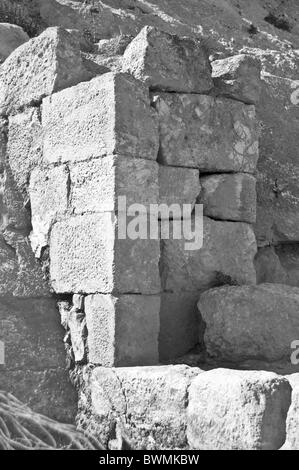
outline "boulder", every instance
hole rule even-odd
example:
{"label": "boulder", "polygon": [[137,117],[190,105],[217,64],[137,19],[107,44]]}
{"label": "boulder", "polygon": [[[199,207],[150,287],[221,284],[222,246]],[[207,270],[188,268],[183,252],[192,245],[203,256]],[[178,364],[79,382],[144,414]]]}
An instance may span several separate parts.
{"label": "boulder", "polygon": [[226,220],[246,222],[251,223],[255,222],[256,216],[256,191],[255,189],[256,181],[254,177],[249,174],[219,174],[200,177],[201,191],[198,202],[203,204],[204,215],[217,219]]}
{"label": "boulder", "polygon": [[216,288],[202,294],[198,303],[198,308],[206,324],[205,339],[205,344],[209,355],[216,358],[233,362],[237,362],[247,359],[264,359],[270,361],[284,360],[287,364],[290,360],[292,341],[299,336],[299,289],[281,284],[261,284],[256,286],[227,286]]}
{"label": "boulder", "polygon": [[0,115],[6,115],[12,112],[16,112],[22,108],[39,104],[44,97],[62,89],[72,86],[80,82],[91,78],[90,74],[84,68],[81,57],[79,45],[75,38],[66,31],[61,28],[53,27],[46,30],[39,36],[28,41],[13,52],[2,65],[0,69]]}
{"label": "boulder", "polygon": [[21,45],[29,40],[29,37],[21,27],[14,24],[6,23],[0,23],[0,63],[4,61],[13,51]]}
{"label": "boulder", "polygon": [[258,129],[254,106],[248,105],[232,100],[204,95],[164,93],[152,94],[153,105],[158,113],[160,141],[159,162],[165,165],[195,168],[205,172],[239,172],[254,173],[258,157]]}
{"label": "boulder", "polygon": [[83,83],[63,91],[43,100],[42,121],[44,128],[44,160],[51,163],[64,162],[76,162],[114,154],[131,157],[156,160],[158,151],[158,135],[157,124],[154,113],[150,107],[148,92],[144,85],[127,74],[110,72],[95,78],[87,83]]}
{"label": "boulder", "polygon": [[291,399],[291,387],[286,379],[271,372],[259,371],[240,371],[225,369],[216,369],[199,375],[192,380],[189,391],[187,435],[189,444],[192,449],[207,450],[269,450],[278,449],[284,444],[286,427],[285,422]]}
{"label": "boulder", "polygon": [[153,90],[195,93],[204,93],[209,91],[213,86],[211,75],[211,66],[209,62],[207,52],[199,40],[169,34],[154,27],[145,26],[128,46],[124,53],[123,60],[123,70],[130,73],[136,78],[142,81]]}

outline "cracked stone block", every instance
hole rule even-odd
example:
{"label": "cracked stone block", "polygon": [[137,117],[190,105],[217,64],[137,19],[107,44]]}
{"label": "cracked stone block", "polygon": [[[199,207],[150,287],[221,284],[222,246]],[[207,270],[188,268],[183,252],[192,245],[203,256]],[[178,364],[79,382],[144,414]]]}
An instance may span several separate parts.
{"label": "cracked stone block", "polygon": [[44,159],[48,162],[75,162],[115,154],[131,157],[156,160],[158,151],[158,137],[156,116],[150,105],[148,91],[144,85],[127,74],[110,72],[95,78],[89,82],[81,84],[55,94],[43,100],[42,115],[42,121],[45,132],[44,139]]}
{"label": "cracked stone block", "polygon": [[208,450],[273,450],[278,449],[284,444],[286,428],[286,417],[291,401],[291,387],[286,379],[272,372],[260,371],[241,371],[226,369],[216,369],[196,376],[191,383],[189,395],[187,435],[189,444],[192,449]]}
{"label": "cracked stone block", "polygon": [[40,103],[43,98],[64,88],[70,87],[82,81],[90,79],[90,75],[84,68],[81,57],[79,44],[75,38],[66,31],[58,27],[52,27],[47,29],[40,35],[28,41],[16,49],[6,60],[1,66],[0,77],[0,115],[6,115],[18,111],[25,107],[32,106]]}
{"label": "cracked stone block", "polygon": [[183,449],[188,448],[186,437],[186,426],[187,422],[186,409],[188,402],[188,388],[193,378],[202,373],[200,369],[182,365],[112,368],[97,367],[92,371],[89,383],[91,394],[91,400],[81,414],[89,416],[87,426],[92,426],[93,419],[96,423],[102,442],[108,446],[111,439],[112,431],[116,425],[120,427],[124,434],[132,444],[134,449],[142,449],[153,450],[174,448]]}
{"label": "cracked stone block", "polygon": [[176,293],[171,293],[165,292],[161,294],[160,321],[159,346],[159,353],[160,361],[170,360],[181,356],[189,352],[199,341],[199,315],[197,307],[198,294],[189,292],[187,293],[182,292]]}
{"label": "cracked stone block", "polygon": [[[299,437],[298,433],[299,421],[299,373],[294,373],[284,377],[288,380],[292,388],[292,396],[291,405],[288,411],[287,419],[286,424],[286,441],[283,447],[284,450],[299,450]],[[298,353],[297,356],[298,359]]]}
{"label": "cracked stone block", "polygon": [[215,89],[213,91],[216,95],[220,95],[237,100],[238,100],[247,104],[257,104],[259,100],[261,91],[261,61],[255,57],[245,54],[239,54],[220,60],[216,60],[212,62],[212,73]]}
{"label": "cracked stone block", "polygon": [[48,168],[38,167],[33,170],[31,174],[30,181],[29,190],[31,206],[31,215],[32,231],[30,237],[32,247],[37,257],[40,257],[42,249],[49,244],[49,236],[51,228],[55,221],[63,216],[67,212],[68,202],[69,170],[64,166],[53,167]]}
{"label": "cracked stone block", "polygon": [[234,362],[249,359],[262,359],[270,361],[285,361],[286,365],[290,362],[291,346],[292,341],[298,337],[299,329],[299,319],[298,315],[299,303],[299,288],[278,284],[261,284],[256,286],[225,286],[213,289],[201,295],[198,304],[198,308],[206,324],[205,337],[205,343],[208,354],[218,359]]}
{"label": "cracked stone block", "polygon": [[[169,239],[162,239],[162,248],[160,266],[163,290],[176,293],[181,292],[195,292],[199,293],[214,286],[225,284],[256,284],[256,274],[253,261],[256,253],[256,243],[254,234],[250,225],[242,222],[231,222],[215,221],[204,216],[203,221],[203,244],[199,249],[197,244],[192,240],[192,245],[188,249],[187,238],[191,238],[191,234],[200,234],[200,226],[196,224],[193,217],[190,225],[190,221],[184,221],[185,236],[180,239],[174,239],[174,225],[175,221],[170,223],[170,234]],[[163,220],[160,227],[163,227]]]}
{"label": "cracked stone block", "polygon": [[207,172],[237,172],[254,173],[258,158],[258,127],[254,106],[223,98],[217,98],[205,95],[187,94],[160,93],[152,95],[153,105],[157,111],[159,120],[160,148],[159,153],[159,162],[165,165],[195,168]]}
{"label": "cracked stone block", "polygon": [[168,166],[159,165],[159,204],[165,204],[169,206],[172,204],[178,204],[182,207],[185,204],[189,204],[193,207],[200,192],[199,171],[195,169],[170,167]]}
{"label": "cracked stone block", "polygon": [[[71,210],[75,213],[80,214],[88,212],[118,211],[127,209],[127,213],[131,213],[130,206],[133,204],[142,204],[144,206],[143,213],[149,208],[149,204],[158,204],[158,163],[153,161],[136,158],[130,158],[114,155],[87,162],[81,162],[71,166],[70,171],[71,188],[70,203]],[[119,206],[118,201],[119,196],[126,198],[126,208]],[[131,215],[135,214],[134,209]]]}
{"label": "cracked stone block", "polygon": [[249,174],[221,174],[205,176],[200,178],[201,190],[200,196],[198,200],[203,206],[204,215],[217,219],[254,223],[256,219],[256,181],[254,177]]}
{"label": "cracked stone block", "polygon": [[13,51],[21,45],[29,40],[29,37],[25,31],[21,27],[14,24],[4,23],[0,23],[0,63],[4,61]]}
{"label": "cracked stone block", "polygon": [[17,188],[25,199],[28,198],[28,188],[30,175],[33,169],[42,163],[42,149],[43,145],[42,141],[43,137],[40,116],[40,109],[32,107],[27,109],[23,112],[18,114],[9,116],[8,138],[7,149],[7,156],[12,175],[16,184]]}
{"label": "cracked stone block", "polygon": [[208,59],[208,55],[205,49],[199,40],[177,36],[161,31],[154,27],[145,26],[130,44],[125,51],[123,58],[123,70],[128,72],[143,82],[152,89],[166,91],[186,92],[203,93],[208,91],[214,86],[211,77],[211,66]]}
{"label": "cracked stone block", "polygon": [[[126,235],[125,230],[130,227],[131,222],[135,227],[135,219],[127,219],[128,227],[126,221],[126,213],[117,216],[112,212],[93,214],[87,214],[80,216],[70,217],[65,220],[55,223],[52,229],[50,244],[50,257],[51,261],[50,272],[52,286],[57,293],[133,293],[154,294],[160,292],[160,281],[158,264],[160,255],[160,241],[156,239],[132,239]],[[146,217],[144,215],[139,221],[143,227],[147,227]]]}
{"label": "cracked stone block", "polygon": [[85,309],[88,333],[88,340],[89,362],[102,365],[107,367],[118,366],[126,366],[149,365],[155,364],[159,361],[158,352],[159,318],[160,300],[160,295],[122,295],[117,297],[110,295],[95,294],[85,297]]}

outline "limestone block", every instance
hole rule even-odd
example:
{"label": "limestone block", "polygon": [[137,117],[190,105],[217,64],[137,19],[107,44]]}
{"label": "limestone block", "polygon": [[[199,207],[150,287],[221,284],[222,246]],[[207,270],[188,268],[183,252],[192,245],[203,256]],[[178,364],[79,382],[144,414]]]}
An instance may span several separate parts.
{"label": "limestone block", "polygon": [[289,382],[292,388],[292,396],[291,405],[288,411],[287,419],[286,424],[286,441],[283,448],[289,450],[299,450],[299,436],[298,432],[299,424],[299,373],[295,373],[289,375],[285,377]]}
{"label": "limestone block", "polygon": [[50,257],[51,261],[50,272],[52,285],[55,291],[61,293],[71,292],[76,293],[135,293],[154,294],[160,292],[160,282],[158,265],[160,254],[159,239],[131,239],[124,233],[125,238],[121,238],[123,230],[127,226],[123,216],[117,216],[113,213],[106,212],[97,214],[88,214],[68,218],[55,224],[52,229],[50,244]]}
{"label": "limestone block", "polygon": [[0,23],[0,62],[2,62],[18,47],[25,42],[29,40],[29,37],[21,27],[13,24],[5,23]]}
{"label": "limestone block", "polygon": [[199,341],[199,315],[197,307],[198,294],[189,292],[187,293],[182,292],[176,293],[165,292],[161,294],[160,321],[159,348],[159,353],[160,361],[170,360],[181,356],[189,352]]}
{"label": "limestone block", "polygon": [[166,204],[169,206],[172,204],[178,204],[182,207],[183,204],[189,204],[193,207],[200,192],[199,175],[199,171],[194,169],[173,167],[159,165],[159,204]]}
{"label": "limestone block", "polygon": [[[245,223],[215,221],[204,216],[203,221],[203,244],[201,248],[195,249],[186,249],[186,238],[173,239],[173,222],[171,223],[169,239],[162,239],[161,268],[162,284],[163,290],[170,292],[200,292],[215,286],[225,284],[256,284],[256,275],[253,262],[256,251],[256,243],[252,228]],[[192,220],[192,233],[197,233],[199,228]],[[189,237],[191,232],[187,224],[184,228]]]}
{"label": "limestone block", "polygon": [[223,98],[215,98],[211,96],[190,94],[159,93],[152,95],[153,105],[157,111],[159,120],[160,147],[159,158],[161,163],[165,165],[190,167],[209,172],[239,172],[254,173],[258,157],[258,129],[254,106]]}
{"label": "limestone block", "polygon": [[91,391],[91,404],[84,411],[89,417],[89,426],[93,418],[98,424],[101,440],[108,445],[112,430],[116,424],[121,427],[132,444],[134,449],[145,449],[149,450],[177,448],[182,449],[187,448],[186,433],[186,419],[187,391],[192,379],[202,372],[199,368],[190,368],[184,365],[174,366],[157,366],[117,368],[113,369],[100,367],[94,369],[89,383]]}
{"label": "limestone block", "polygon": [[240,54],[219,60],[212,61],[212,73],[214,84],[216,89],[215,91],[216,95],[220,95],[235,99],[248,104],[255,104],[259,101],[261,90],[261,80],[260,76],[261,72],[261,62],[255,57],[245,54]]}
{"label": "limestone block", "polygon": [[47,162],[75,162],[113,154],[138,158],[156,159],[158,150],[158,143],[157,124],[154,113],[150,106],[148,92],[144,85],[127,74],[110,72],[95,78],[87,83],[82,83],[76,86],[55,94],[43,100],[42,115],[42,122],[45,130],[44,147],[44,157]]}
{"label": "limestone block", "polygon": [[13,52],[1,66],[0,77],[0,115],[6,115],[26,107],[35,105],[41,102],[43,98],[57,91],[74,85],[82,81],[90,79],[90,75],[85,69],[82,62],[79,45],[75,38],[66,31],[61,28],[54,27],[47,29],[39,36],[28,41]]}
{"label": "limestone block", "polygon": [[205,343],[208,354],[214,357],[236,362],[246,359],[261,358],[271,361],[285,360],[289,364],[290,358],[292,341],[298,337],[299,331],[299,319],[298,315],[299,301],[299,289],[281,284],[261,284],[256,286],[227,286],[216,288],[202,294],[198,303],[198,308],[206,324]]}
{"label": "limestone block", "polygon": [[158,363],[158,344],[160,297],[157,295],[124,295],[117,297],[110,295],[95,294],[86,297],[85,302],[85,309],[88,333],[88,340],[89,362],[103,365],[107,367],[120,366],[152,365]]}
{"label": "limestone block", "polygon": [[271,372],[261,371],[240,371],[225,369],[216,369],[197,376],[191,383],[189,391],[188,420],[187,433],[189,444],[192,449],[227,450],[264,450],[279,449],[285,440],[285,422],[291,399],[291,387],[286,379]]}
{"label": "limestone block", "polygon": [[144,205],[144,212],[149,209],[149,204],[156,204],[158,201],[158,163],[148,160],[111,155],[100,159],[77,163],[70,168],[71,191],[70,200],[70,207],[73,212],[79,214],[90,212],[116,211],[125,210],[118,202],[118,196],[126,198],[125,204],[129,214],[130,212],[130,206],[135,203]]}
{"label": "limestone block", "polygon": [[256,218],[256,192],[255,187],[256,181],[253,176],[246,174],[219,174],[206,176],[200,178],[201,192],[198,202],[203,204],[203,210],[205,215],[216,219],[237,221],[254,223]]}
{"label": "limestone block", "polygon": [[200,41],[192,38],[183,38],[161,31],[154,27],[145,26],[130,44],[125,51],[123,58],[123,70],[129,72],[152,89],[164,91],[203,93],[208,91],[212,88],[213,84],[211,77],[211,67],[206,50],[202,46]]}
{"label": "limestone block", "polygon": [[42,248],[49,244],[49,236],[51,228],[55,221],[63,216],[67,209],[68,203],[68,192],[69,170],[64,166],[59,166],[47,168],[38,167],[33,170],[31,174],[29,189],[32,216],[31,220],[32,226],[32,232],[30,237],[32,248],[38,258],[40,256]]}

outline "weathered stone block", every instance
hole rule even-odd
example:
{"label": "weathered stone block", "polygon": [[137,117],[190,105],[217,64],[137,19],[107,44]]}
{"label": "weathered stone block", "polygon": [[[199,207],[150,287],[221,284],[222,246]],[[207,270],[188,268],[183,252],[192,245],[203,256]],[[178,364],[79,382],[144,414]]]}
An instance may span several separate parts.
{"label": "weathered stone block", "polygon": [[285,360],[287,364],[290,359],[292,341],[297,338],[299,331],[299,319],[298,315],[299,301],[299,289],[281,284],[262,284],[255,286],[227,286],[216,288],[202,294],[198,303],[198,308],[206,324],[205,337],[205,343],[208,354],[219,359],[239,362],[245,359],[261,358],[271,361]]}
{"label": "weathered stone block", "polygon": [[110,295],[105,295],[97,294],[95,295],[87,296],[85,300],[85,309],[88,333],[88,340],[89,362],[103,365],[107,367],[116,366],[126,366],[149,365],[155,364],[159,361],[158,352],[159,316],[160,302],[160,298],[157,294],[152,296],[146,295],[124,295],[117,297]]}
{"label": "weathered stone block", "polygon": [[0,23],[0,62],[2,62],[18,47],[25,42],[29,40],[29,37],[21,27],[13,24],[5,23]]}
{"label": "weathered stone block", "polygon": [[291,405],[288,411],[287,419],[286,424],[286,441],[282,449],[291,450],[299,450],[299,436],[298,432],[299,424],[299,374],[295,373],[285,377],[289,382],[292,388],[292,396]]}
{"label": "weathered stone block", "polygon": [[5,115],[35,104],[40,103],[43,98],[57,91],[71,86],[83,81],[91,78],[90,74],[85,70],[81,58],[79,44],[73,36],[61,28],[53,27],[46,30],[39,36],[30,40],[21,46],[12,53],[1,66],[0,77],[0,114]]}
{"label": "weathered stone block", "polygon": [[235,99],[248,104],[255,104],[259,101],[261,90],[261,80],[260,76],[261,72],[261,62],[255,57],[245,54],[240,54],[223,59],[212,61],[212,74],[214,83],[216,90],[213,92],[217,95],[220,95]]}
{"label": "weathered stone block", "polygon": [[219,174],[215,175],[205,176],[200,178],[201,192],[198,202],[203,204],[204,215],[209,216],[216,219],[238,221],[254,223],[256,218],[256,192],[255,187],[256,181],[253,176],[246,174]]}
{"label": "weathered stone block", "polygon": [[32,226],[32,232],[30,238],[33,250],[39,258],[42,248],[49,244],[49,236],[51,228],[55,221],[65,214],[68,206],[69,169],[65,166],[58,166],[48,168],[38,167],[33,170],[31,174],[29,189],[32,216],[31,220]]}
{"label": "weathered stone block", "polygon": [[120,427],[131,443],[134,449],[148,449],[146,450],[177,448],[182,449],[187,448],[186,431],[186,412],[188,387],[193,378],[202,372],[199,368],[190,368],[184,365],[175,366],[133,367],[112,369],[100,367],[93,370],[90,380],[91,404],[83,411],[89,416],[88,425],[92,427],[93,418],[97,424],[101,439],[108,447],[111,436],[111,430]]}
{"label": "weathered stone block", "polygon": [[159,165],[159,204],[166,204],[169,206],[172,204],[178,204],[181,206],[184,204],[191,204],[193,207],[200,192],[199,171],[194,169],[184,168],[178,168]]}
{"label": "weathered stone block", "polygon": [[192,380],[189,392],[188,419],[187,434],[190,447],[194,449],[233,450],[264,450],[279,449],[285,441],[285,422],[291,399],[291,387],[286,379],[271,372],[259,371],[240,371],[225,369],[217,369],[199,375]]}
{"label": "weathered stone block", "polygon": [[160,292],[160,282],[158,265],[160,253],[159,240],[141,239],[132,240],[124,232],[125,239],[118,237],[126,226],[126,222],[113,213],[106,212],[99,214],[86,214],[82,216],[71,217],[54,225],[51,232],[50,249],[50,257],[51,261],[50,272],[52,285],[56,292],[89,293],[135,293],[154,294]]}
{"label": "weathered stone block", "polygon": [[189,352],[199,341],[199,315],[197,307],[198,294],[189,292],[171,293],[166,292],[161,294],[160,321],[159,348],[159,356],[161,361],[170,360],[181,356]]}
{"label": "weathered stone block", "polygon": [[165,165],[190,167],[209,172],[239,172],[254,173],[258,157],[258,129],[254,106],[246,105],[242,103],[224,98],[216,98],[204,95],[159,93],[152,96],[153,104],[157,111],[159,119],[160,147],[159,159],[161,163]]}
{"label": "weathered stone block", "polygon": [[214,86],[211,77],[211,67],[206,50],[202,46],[200,41],[192,38],[183,38],[161,31],[154,27],[146,26],[141,31],[129,45],[125,51],[123,58],[123,70],[129,72],[152,89],[166,91],[186,92],[203,93],[208,91]]}
{"label": "weathered stone block", "polygon": [[[158,163],[153,161],[136,158],[130,158],[113,155],[103,158],[79,163],[71,167],[70,172],[71,187],[70,204],[71,210],[75,213],[112,211],[126,210],[130,213],[130,205],[135,204],[141,204],[145,206],[145,210],[148,209],[150,204],[156,204],[158,201]],[[126,208],[119,207],[118,202],[118,196],[126,197]]]}
{"label": "weathered stone block", "polygon": [[287,274],[283,267],[277,254],[274,247],[268,246],[259,248],[257,254],[255,258],[255,266],[257,274],[257,284],[266,283],[277,283],[288,284],[287,279]]}
{"label": "weathered stone block", "polygon": [[114,154],[138,158],[156,159],[158,150],[158,143],[157,124],[154,113],[150,106],[148,92],[144,85],[127,74],[117,73],[107,73],[90,81],[57,93],[43,101],[42,116],[42,122],[45,129],[44,148],[44,159],[49,162],[69,161],[74,162]]}
{"label": "weathered stone block", "polygon": [[[170,292],[200,292],[220,284],[256,284],[256,275],[253,262],[256,251],[256,243],[252,228],[246,223],[216,221],[203,217],[203,244],[201,248],[186,249],[186,236],[179,239],[173,239],[173,222],[171,225],[170,238],[162,240],[161,266],[162,284],[163,290]],[[200,227],[196,227],[193,219],[192,233],[197,233]],[[185,226],[186,234],[189,230],[188,226]]]}

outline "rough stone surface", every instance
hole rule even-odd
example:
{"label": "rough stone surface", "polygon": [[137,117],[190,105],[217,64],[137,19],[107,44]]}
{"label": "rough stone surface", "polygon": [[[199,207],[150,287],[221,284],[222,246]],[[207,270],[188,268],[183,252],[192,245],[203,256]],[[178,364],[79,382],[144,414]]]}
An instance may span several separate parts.
{"label": "rough stone surface", "polygon": [[212,67],[213,71],[212,73],[215,89],[214,94],[225,96],[249,104],[257,104],[260,98],[261,86],[261,81],[260,77],[261,69],[261,64],[259,60],[252,56],[244,54],[240,54],[225,59],[212,61]]}
{"label": "rough stone surface", "polygon": [[[170,234],[170,238],[162,240],[161,268],[162,282],[163,289],[169,292],[200,292],[215,286],[225,284],[255,284],[256,276],[253,261],[256,251],[255,237],[250,225],[243,223],[217,221],[204,217],[203,222],[203,245],[201,249],[185,250],[186,239],[172,239],[172,230]],[[194,232],[195,227],[191,228]]]}
{"label": "rough stone surface", "polygon": [[[158,185],[158,164],[153,161],[136,158],[132,158],[114,155],[87,162],[83,162],[73,165],[70,170],[71,189],[70,202],[71,209],[74,213],[81,214],[87,212],[98,212],[127,210],[130,215],[130,206],[133,204],[141,204],[145,206],[145,210],[149,209],[149,205],[158,203],[159,190]],[[126,206],[124,209],[118,205],[118,196],[126,197]],[[135,215],[134,211],[131,215]]]}
{"label": "rough stone surface", "polygon": [[295,373],[285,377],[289,382],[292,388],[292,396],[291,405],[288,411],[287,419],[286,424],[286,441],[282,449],[293,450],[299,450],[299,436],[298,432],[299,424],[299,373]]}
{"label": "rough stone surface", "polygon": [[10,55],[2,65],[0,71],[0,83],[1,87],[0,100],[0,114],[5,115],[13,111],[17,111],[26,106],[31,106],[41,102],[42,98],[62,89],[76,84],[80,82],[91,78],[89,73],[85,70],[81,59],[79,45],[72,35],[60,28],[49,28],[36,38],[32,39],[21,46]]}
{"label": "rough stone surface", "polygon": [[109,295],[97,295],[87,296],[85,300],[85,307],[88,335],[89,362],[102,365],[107,367],[118,366],[124,366],[151,365],[158,363],[158,345],[159,321],[160,297],[156,295],[152,296],[134,295],[124,295],[117,297]]}
{"label": "rough stone surface", "polygon": [[160,292],[160,283],[158,265],[160,253],[159,240],[141,239],[133,240],[128,237],[124,239],[119,239],[118,234],[119,223],[123,224],[114,213],[107,212],[100,214],[86,214],[82,216],[72,217],[57,223],[52,228],[50,244],[50,257],[51,261],[50,274],[52,285],[55,291],[61,293],[135,293],[154,294]]}
{"label": "rough stone surface", "polygon": [[259,248],[255,260],[255,264],[257,275],[257,284],[266,283],[275,283],[288,284],[287,280],[287,276],[286,272],[282,266],[279,257],[276,252],[275,247],[270,246]]}
{"label": "rough stone surface", "polygon": [[24,31],[21,27],[13,24],[5,23],[0,23],[0,63],[4,61],[15,49],[25,42],[29,40],[29,37]]}
{"label": "rough stone surface", "polygon": [[[201,373],[200,369],[181,365],[175,366],[161,366],[107,369],[109,368],[96,368],[92,373],[90,381],[91,399],[91,409],[86,409],[86,413],[91,413],[96,421],[102,442],[109,444],[112,429],[117,425],[123,429],[131,442],[134,449],[144,449],[148,450],[176,448],[181,449],[187,448],[186,433],[186,420],[187,392],[191,379]],[[87,424],[92,427],[92,418]]]}
{"label": "rough stone surface", "polygon": [[197,305],[198,295],[190,292],[186,293],[182,292],[178,293],[171,293],[165,292],[161,294],[160,321],[159,346],[159,353],[160,361],[165,361],[177,358],[189,352],[199,341],[199,315]]}
{"label": "rough stone surface", "polygon": [[226,220],[239,221],[251,223],[255,222],[256,216],[256,191],[255,189],[256,181],[253,176],[246,174],[220,174],[216,175],[205,176],[200,178],[201,190],[200,196],[198,202],[203,204],[204,215],[217,219]]}
{"label": "rough stone surface", "polygon": [[203,171],[216,172],[239,172],[254,173],[258,157],[258,132],[254,106],[244,104],[236,101],[204,95],[160,93],[152,96],[153,104],[157,111],[159,119],[160,144],[159,161],[166,165],[192,167]]}
{"label": "rough stone surface", "polygon": [[74,162],[114,154],[125,156],[155,160],[157,158],[158,144],[157,124],[153,112],[150,107],[148,92],[144,85],[127,74],[121,74],[107,73],[88,82],[77,85],[47,98],[43,102],[42,122],[45,129],[44,150],[44,159],[49,162],[70,161]]}
{"label": "rough stone surface", "polygon": [[287,413],[291,400],[291,388],[287,380],[271,372],[259,371],[238,371],[226,369],[217,369],[197,376],[191,383],[189,391],[188,419],[187,434],[190,447],[194,449],[225,450],[264,450],[279,449],[284,442],[286,429],[285,424]]}
{"label": "rough stone surface", "polygon": [[202,46],[199,40],[195,40],[191,38],[181,38],[175,35],[170,34],[153,27],[145,26],[130,44],[125,51],[123,58],[123,70],[129,72],[152,89],[164,91],[203,93],[207,92],[214,86],[211,77],[211,66],[209,62],[207,52]]}
{"label": "rough stone surface", "polygon": [[223,286],[202,294],[198,303],[198,307],[203,319],[206,323],[205,342],[208,354],[214,357],[237,362],[245,359],[262,358],[270,361],[281,360],[290,361],[292,341],[297,338],[299,331],[299,317],[298,313],[299,295],[299,289],[281,284],[262,284],[255,286]]}
{"label": "rough stone surface", "polygon": [[172,204],[178,204],[182,207],[183,204],[191,204],[193,207],[200,192],[199,175],[199,171],[194,169],[173,167],[159,165],[159,204],[166,204],[169,206]]}

